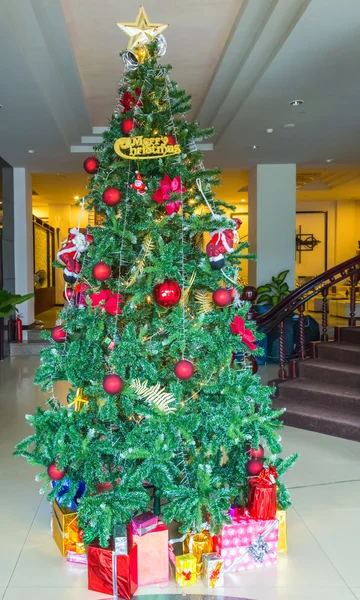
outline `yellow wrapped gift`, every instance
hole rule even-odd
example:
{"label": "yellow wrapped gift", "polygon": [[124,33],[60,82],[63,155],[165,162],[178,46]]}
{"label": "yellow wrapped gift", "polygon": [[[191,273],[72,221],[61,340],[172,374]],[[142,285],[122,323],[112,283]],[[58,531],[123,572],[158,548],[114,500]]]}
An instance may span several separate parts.
{"label": "yellow wrapped gift", "polygon": [[286,514],[286,510],[276,510],[276,518],[279,522],[278,545],[278,553],[287,553],[287,535]]}
{"label": "yellow wrapped gift", "polygon": [[73,530],[77,529],[77,513],[66,507],[60,507],[55,500],[53,503],[52,524],[52,532],[53,538],[59,548],[62,555],[66,556],[67,550],[76,550],[76,544],[69,539],[69,535],[70,529]]}
{"label": "yellow wrapped gift", "polygon": [[195,583],[197,578],[196,573],[196,559],[191,553],[176,556],[176,561],[175,565],[176,569],[175,578],[179,586],[183,587],[191,585]]}
{"label": "yellow wrapped gift", "polygon": [[191,553],[196,559],[196,565],[197,575],[200,576],[202,572],[202,555],[212,553],[213,549],[213,540],[208,530],[204,530],[197,534],[188,534],[186,538],[183,543],[183,550],[184,554]]}

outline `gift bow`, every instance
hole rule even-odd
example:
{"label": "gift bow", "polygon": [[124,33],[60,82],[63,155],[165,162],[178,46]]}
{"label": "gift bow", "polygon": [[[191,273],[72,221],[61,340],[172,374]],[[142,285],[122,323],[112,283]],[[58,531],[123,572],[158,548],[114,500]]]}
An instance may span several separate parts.
{"label": "gift bow", "polygon": [[253,478],[259,486],[264,487],[266,487],[274,485],[278,476],[276,468],[274,466],[270,466],[268,467],[264,467],[260,473],[259,476]]}
{"label": "gift bow", "polygon": [[125,91],[120,100],[120,104],[123,106],[122,114],[123,113],[127,112],[137,106],[141,108],[143,105],[140,99],[139,99],[141,92],[141,91],[138,87],[135,91],[136,98],[133,96],[131,92],[127,91]]}
{"label": "gift bow", "polygon": [[255,343],[255,337],[253,333],[250,329],[245,329],[245,321],[240,316],[236,315],[233,321],[230,325],[231,330],[233,334],[237,334],[241,337],[241,341],[251,350],[256,350],[257,347]]}
{"label": "gift bow", "polygon": [[[175,193],[179,194],[185,192],[186,188],[182,185],[180,176],[176,176],[172,180],[169,175],[165,173],[163,178],[160,182],[160,187],[156,190],[152,196],[152,200],[158,203],[162,203],[171,200],[170,194]],[[172,214],[179,211],[181,204],[180,200],[175,202],[170,202],[166,205],[165,209],[168,215]]]}
{"label": "gift bow", "polygon": [[117,293],[112,293],[111,290],[100,290],[100,292],[96,293],[90,295],[91,303],[93,307],[97,307],[101,310],[105,310],[109,311],[109,309],[112,311],[111,314],[120,314],[121,310],[119,304],[123,302],[122,295]]}
{"label": "gift bow", "polygon": [[193,574],[191,570],[187,570],[187,571],[184,570],[182,571],[178,569],[177,571],[178,575],[184,579],[186,580],[184,581],[190,581]]}
{"label": "gift bow", "polygon": [[219,577],[221,572],[222,562],[219,561],[216,566],[215,568],[212,572],[210,576],[210,587],[214,588]]}

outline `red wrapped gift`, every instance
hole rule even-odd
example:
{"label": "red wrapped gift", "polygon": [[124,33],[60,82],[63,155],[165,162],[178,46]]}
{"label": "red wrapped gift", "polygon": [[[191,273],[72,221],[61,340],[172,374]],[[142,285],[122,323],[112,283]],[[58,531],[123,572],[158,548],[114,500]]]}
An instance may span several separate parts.
{"label": "red wrapped gift", "polygon": [[88,546],[88,589],[94,591],[111,595],[128,600],[130,600],[138,588],[137,546],[134,543],[128,555],[117,555],[114,551],[114,543],[112,541],[107,549],[101,548],[95,541]]}
{"label": "red wrapped gift", "polygon": [[272,520],[276,518],[277,502],[277,495],[276,484],[277,472],[275,468],[271,466],[269,467],[263,468],[258,477],[254,477],[249,480],[250,490],[249,494],[248,509],[250,515],[253,519],[268,520]]}

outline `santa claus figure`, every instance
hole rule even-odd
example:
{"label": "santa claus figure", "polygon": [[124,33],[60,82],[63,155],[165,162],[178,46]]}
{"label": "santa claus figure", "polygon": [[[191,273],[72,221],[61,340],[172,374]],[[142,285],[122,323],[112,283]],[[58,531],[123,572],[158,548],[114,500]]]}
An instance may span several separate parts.
{"label": "santa claus figure", "polygon": [[222,228],[217,230],[211,234],[211,238],[206,247],[206,251],[210,262],[211,268],[215,270],[219,270],[223,268],[225,264],[225,260],[224,256],[226,253],[230,253],[234,251],[234,243],[236,243],[238,239],[237,232],[243,222],[239,219],[233,219],[235,225],[233,229],[226,229]]}
{"label": "santa claus figure", "polygon": [[64,280],[68,283],[75,283],[79,276],[81,269],[81,265],[78,259],[82,253],[86,250],[93,241],[93,236],[87,233],[86,229],[71,228],[68,237],[63,243],[62,247],[57,254],[57,259],[65,266],[63,274],[64,276]]}
{"label": "santa claus figure", "polygon": [[142,180],[141,174],[137,170],[136,173],[136,178],[134,182],[127,187],[129,187],[135,190],[139,195],[143,195],[147,189],[147,187]]}

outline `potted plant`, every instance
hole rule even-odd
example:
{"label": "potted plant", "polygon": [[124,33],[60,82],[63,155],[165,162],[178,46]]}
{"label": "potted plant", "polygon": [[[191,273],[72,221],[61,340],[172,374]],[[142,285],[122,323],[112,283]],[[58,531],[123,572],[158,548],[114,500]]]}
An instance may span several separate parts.
{"label": "potted plant", "polygon": [[[285,280],[290,270],[285,270],[274,276],[270,282],[257,288],[258,293],[257,304],[255,308],[258,314],[264,314],[286,297],[291,291]],[[276,362],[279,360],[279,343],[278,339],[279,335],[277,328],[266,335],[266,342],[264,348],[265,353],[267,358]],[[293,353],[294,347],[294,318],[291,316],[284,321],[285,353],[286,357],[290,357]]]}
{"label": "potted plant", "polygon": [[0,360],[3,360],[5,357],[4,346],[5,336],[5,332],[4,319],[11,316],[14,312],[18,312],[17,305],[30,299],[35,295],[32,293],[26,295],[14,294],[6,290],[0,290]]}

